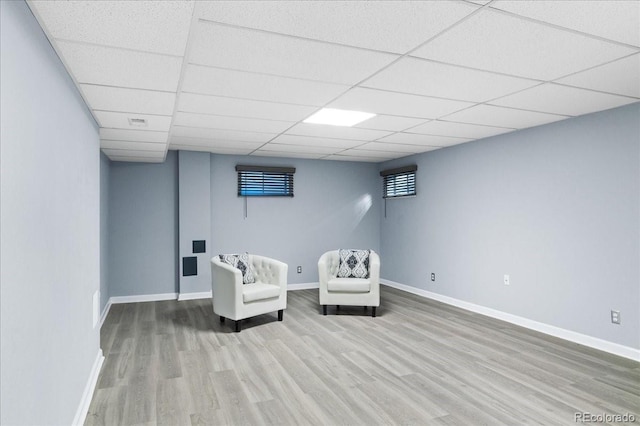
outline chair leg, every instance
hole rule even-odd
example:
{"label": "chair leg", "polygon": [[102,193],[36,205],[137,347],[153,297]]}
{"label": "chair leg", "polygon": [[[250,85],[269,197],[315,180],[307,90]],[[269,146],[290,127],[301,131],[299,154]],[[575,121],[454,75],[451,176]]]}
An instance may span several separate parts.
{"label": "chair leg", "polygon": [[374,305],[372,308],[372,317],[376,317],[376,308]]}
{"label": "chair leg", "polygon": [[220,317],[220,323],[224,323],[225,321],[225,317],[221,316]]}
{"label": "chair leg", "polygon": [[336,305],[336,310],[339,310],[340,309],[340,305]]}
{"label": "chair leg", "polygon": [[322,305],[323,311],[323,315],[325,315],[326,317],[327,313],[327,305]]}
{"label": "chair leg", "polygon": [[241,321],[243,320],[236,320],[235,323],[235,332],[240,332],[241,330]]}
{"label": "chair leg", "polygon": [[283,321],[283,310],[281,309],[282,310],[278,310],[278,321]]}

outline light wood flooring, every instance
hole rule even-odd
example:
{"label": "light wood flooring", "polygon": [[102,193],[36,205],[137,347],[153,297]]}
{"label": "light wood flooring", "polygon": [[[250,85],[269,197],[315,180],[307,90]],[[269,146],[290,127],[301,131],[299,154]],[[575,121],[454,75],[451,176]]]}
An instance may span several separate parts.
{"label": "light wood flooring", "polygon": [[233,320],[222,325],[212,311],[211,300],[169,301],[113,305],[101,330],[101,344],[105,358],[85,425],[384,425],[403,424],[426,425],[576,425],[575,413],[635,415],[635,424],[640,423],[640,364],[384,286],[380,306],[374,319],[360,307],[329,307],[329,315],[322,316],[317,290],[290,291],[283,322],[277,322],[277,312],[244,321],[241,333],[233,333]]}

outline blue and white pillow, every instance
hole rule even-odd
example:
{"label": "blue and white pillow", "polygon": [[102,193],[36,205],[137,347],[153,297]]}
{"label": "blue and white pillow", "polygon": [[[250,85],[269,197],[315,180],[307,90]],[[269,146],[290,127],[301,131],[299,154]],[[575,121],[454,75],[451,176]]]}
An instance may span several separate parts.
{"label": "blue and white pillow", "polygon": [[219,257],[221,261],[230,265],[238,269],[242,272],[243,284],[255,283],[255,276],[248,257],[249,255],[247,252],[242,254],[220,254]]}
{"label": "blue and white pillow", "polygon": [[337,276],[340,278],[369,278],[369,264],[370,250],[344,249],[339,249],[339,267]]}

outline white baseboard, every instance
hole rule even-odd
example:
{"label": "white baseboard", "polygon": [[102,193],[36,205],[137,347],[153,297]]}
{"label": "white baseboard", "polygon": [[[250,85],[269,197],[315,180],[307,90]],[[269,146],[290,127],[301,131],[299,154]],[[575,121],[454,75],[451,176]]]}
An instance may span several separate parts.
{"label": "white baseboard", "polygon": [[319,283],[317,282],[311,282],[307,283],[287,284],[287,291],[299,290],[310,289],[315,289],[319,288]]}
{"label": "white baseboard", "polygon": [[163,294],[148,294],[144,295],[122,296],[118,296],[112,297],[108,300],[113,304],[129,303],[142,302],[160,301],[167,300],[176,300],[178,297],[178,293],[165,293]]}
{"label": "white baseboard", "polygon": [[180,293],[178,297],[178,301],[191,300],[199,299],[212,298],[212,291],[207,291],[203,292]]}
{"label": "white baseboard", "polygon": [[84,424],[92,398],[98,379],[101,368],[105,358],[104,357],[101,349],[99,349],[93,365],[80,402],[72,423],[73,426],[80,426]]}
{"label": "white baseboard", "polygon": [[520,326],[549,335],[596,349],[636,361],[640,361],[640,350],[561,328],[522,317],[500,311],[432,292],[384,279],[381,279],[381,284],[444,303]]}
{"label": "white baseboard", "polygon": [[112,302],[111,297],[107,302],[103,311],[100,318],[100,328],[101,328],[109,312],[112,305]]}

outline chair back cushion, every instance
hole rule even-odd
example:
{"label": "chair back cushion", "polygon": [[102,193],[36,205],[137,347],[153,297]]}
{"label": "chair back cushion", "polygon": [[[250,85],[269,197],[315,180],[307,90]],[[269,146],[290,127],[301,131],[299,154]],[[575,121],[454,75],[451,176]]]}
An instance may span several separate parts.
{"label": "chair back cushion", "polygon": [[238,269],[242,272],[243,284],[250,284],[255,282],[255,276],[253,270],[249,261],[249,253],[244,253],[242,254],[220,254],[219,257],[221,261],[230,265]]}
{"label": "chair back cushion", "polygon": [[369,260],[370,250],[344,249],[339,249],[339,261],[338,278],[361,278],[365,279],[369,278]]}

